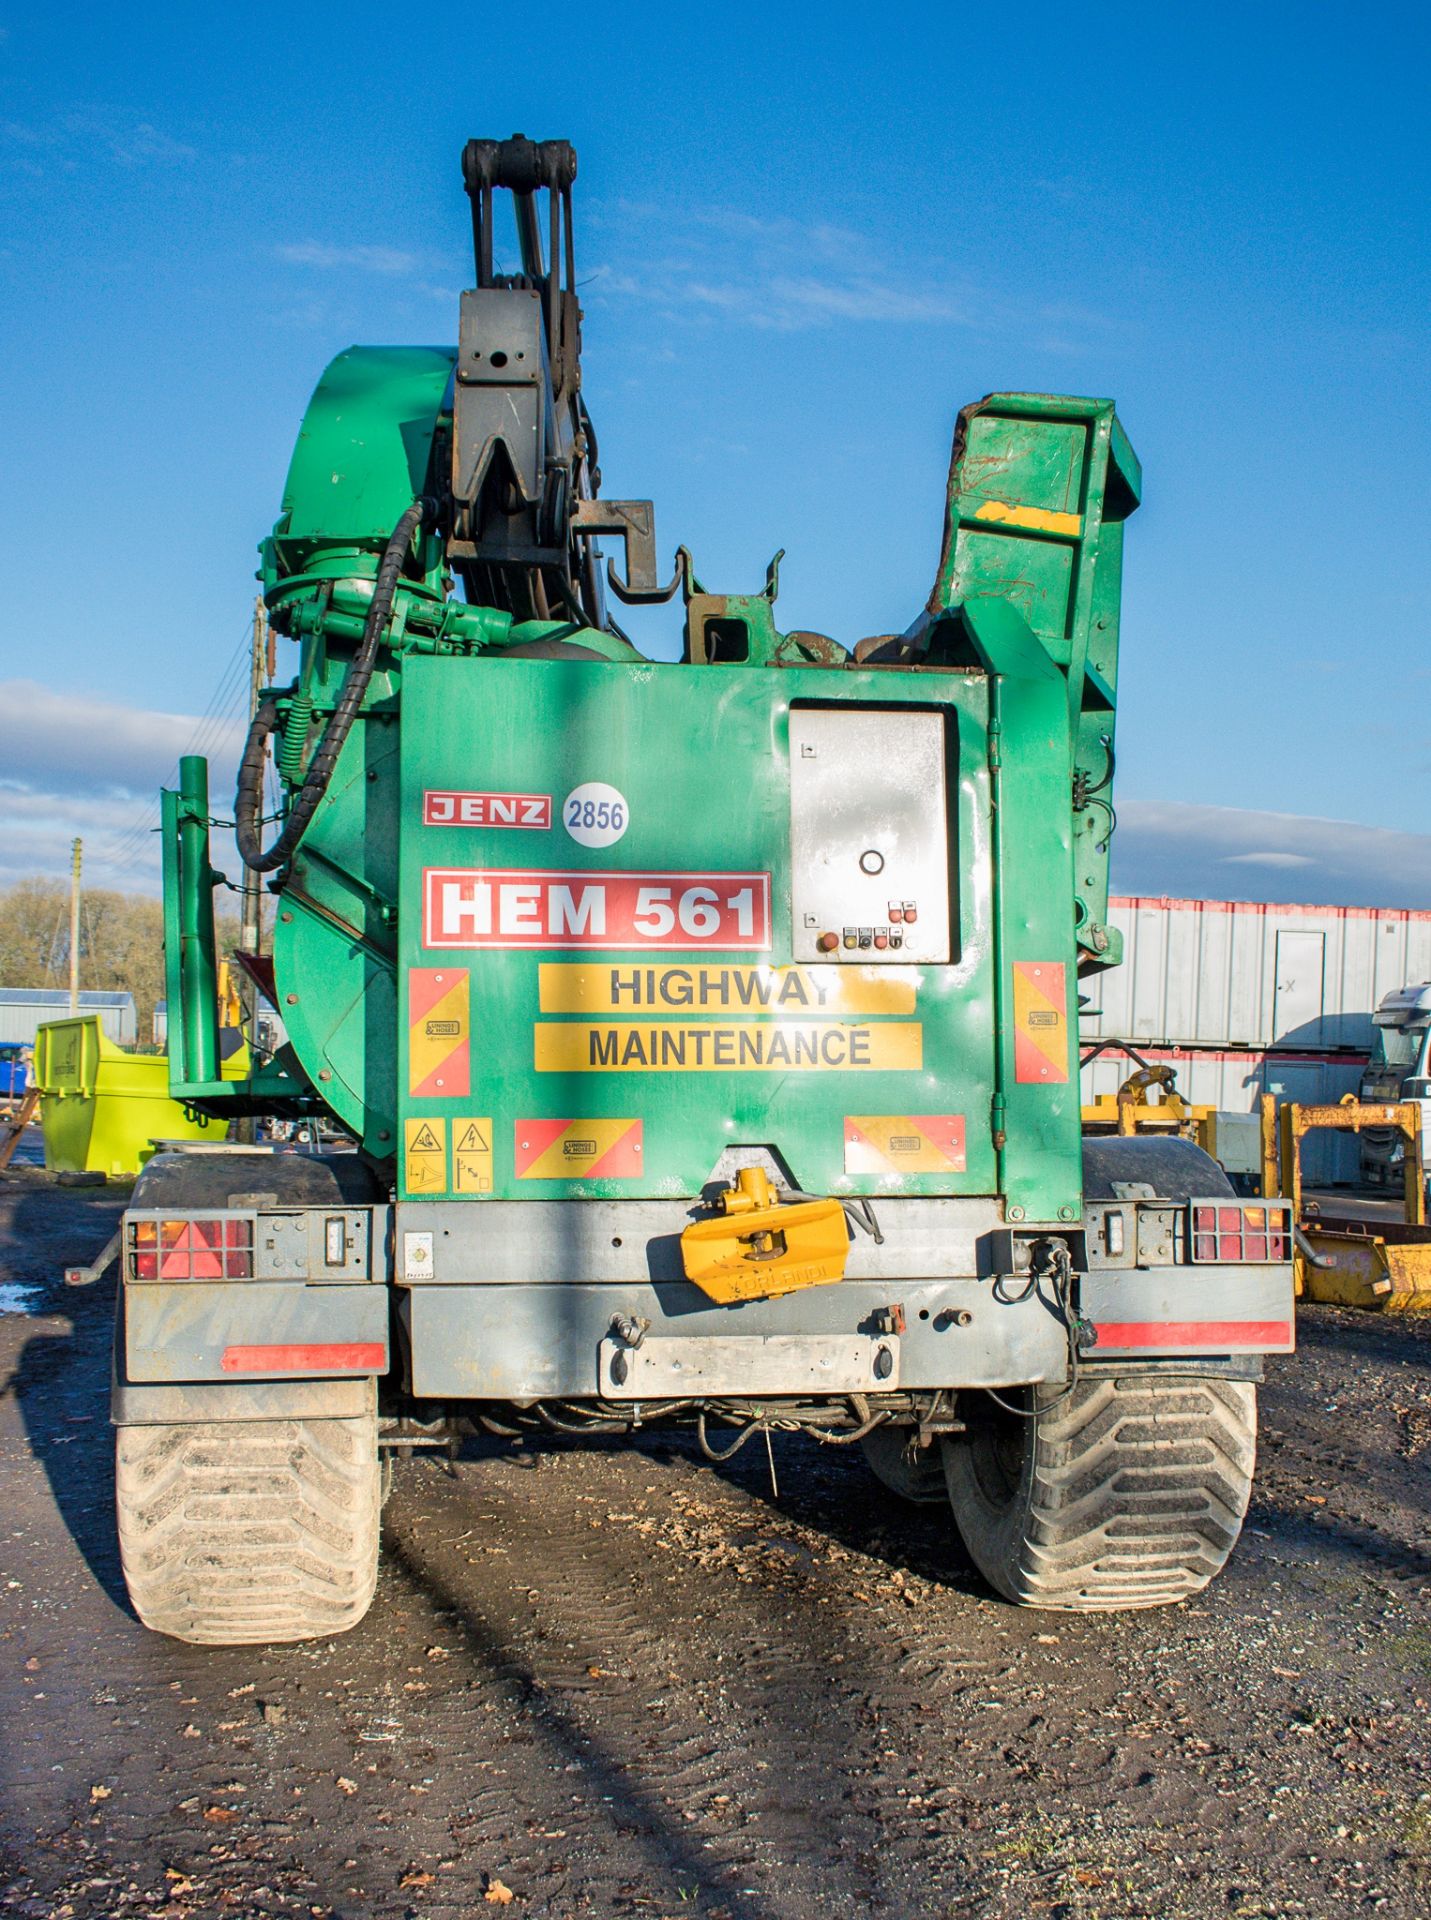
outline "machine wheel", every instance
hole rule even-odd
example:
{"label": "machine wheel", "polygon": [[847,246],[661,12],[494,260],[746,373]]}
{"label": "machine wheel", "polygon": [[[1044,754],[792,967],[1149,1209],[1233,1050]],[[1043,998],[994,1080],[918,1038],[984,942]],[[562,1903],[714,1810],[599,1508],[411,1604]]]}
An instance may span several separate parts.
{"label": "machine wheel", "polygon": [[884,1425],[873,1430],[860,1443],[866,1461],[876,1478],[889,1490],[902,1499],[920,1505],[942,1504],[946,1497],[945,1473],[937,1443],[923,1448],[917,1446],[914,1428],[906,1426]]}
{"label": "machine wheel", "polygon": [[[1004,1411],[984,1395],[960,1404],[969,1432],[943,1444],[944,1468],[955,1520],[971,1558],[995,1590],[1014,1603],[1064,1610],[1105,1611],[1172,1604],[1201,1590],[1222,1567],[1237,1540],[1248,1503],[1255,1461],[1256,1389],[1252,1384],[1202,1377],[1169,1378],[1140,1374],[1081,1381],[1065,1399],[1051,1389],[1035,1389],[1041,1407],[1026,1419]],[[1008,1399],[1032,1405],[1030,1390]]]}
{"label": "machine wheel", "polygon": [[116,1502],[121,1559],[131,1601],[142,1623],[154,1630],[197,1644],[231,1644],[291,1641],[341,1632],[360,1621],[373,1598],[378,1560],[380,1491],[376,1412],[354,1419],[306,1419],[121,1427],[116,1440]]}

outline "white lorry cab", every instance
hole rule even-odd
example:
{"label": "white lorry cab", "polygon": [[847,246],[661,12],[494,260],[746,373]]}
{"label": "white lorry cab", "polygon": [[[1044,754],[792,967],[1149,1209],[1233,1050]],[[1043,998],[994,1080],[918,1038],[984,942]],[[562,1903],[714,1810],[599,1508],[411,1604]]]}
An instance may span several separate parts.
{"label": "white lorry cab", "polygon": [[[1403,986],[1384,995],[1373,1017],[1375,1042],[1358,1091],[1363,1102],[1415,1101],[1422,1114],[1423,1160],[1428,1154],[1428,1121],[1431,1117],[1431,1064],[1428,1060],[1428,1045],[1431,1041],[1431,982]],[[1400,1136],[1391,1130],[1373,1129],[1360,1133],[1363,1180],[1372,1185],[1400,1185],[1403,1150]]]}

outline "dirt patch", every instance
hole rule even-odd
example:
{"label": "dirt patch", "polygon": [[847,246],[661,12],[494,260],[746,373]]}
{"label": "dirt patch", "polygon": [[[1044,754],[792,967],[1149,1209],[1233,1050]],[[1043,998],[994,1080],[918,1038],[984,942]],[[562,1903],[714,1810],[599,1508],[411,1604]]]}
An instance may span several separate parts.
{"label": "dirt patch", "polygon": [[474,1448],[453,1466],[424,1459],[398,1465],[377,1602],[363,1626],[337,1641],[290,1648],[199,1651],[148,1635],[126,1611],[112,1536],[106,1395],[112,1286],[65,1290],[59,1268],[94,1253],[113,1229],[123,1193],[63,1189],[24,1169],[0,1184],[0,1283],[32,1288],[37,1312],[0,1315],[0,1884],[5,1912],[50,1917],[288,1915],[437,1919],[486,1913],[829,1920],[829,1916],[1113,1916],[1421,1915],[1431,1901],[1431,1449],[1431,1325],[1323,1309],[1303,1310],[1299,1354],[1268,1366],[1260,1474],[1247,1532],[1224,1577],[1200,1601],[1164,1612],[1096,1618],[1018,1612],[989,1597],[940,1510],[902,1507],[853,1460],[792,1439],[776,1443],[778,1497],[754,1447],[718,1473],[658,1433],[633,1450],[576,1442]]}

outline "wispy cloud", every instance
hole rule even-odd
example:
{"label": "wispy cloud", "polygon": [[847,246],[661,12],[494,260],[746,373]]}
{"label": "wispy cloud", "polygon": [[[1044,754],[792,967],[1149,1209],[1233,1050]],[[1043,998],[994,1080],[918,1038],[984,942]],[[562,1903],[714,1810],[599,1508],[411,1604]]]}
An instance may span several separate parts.
{"label": "wispy cloud", "polygon": [[185,164],[199,157],[195,147],[148,121],[137,120],[119,109],[89,107],[68,111],[41,125],[10,120],[0,124],[0,134],[13,149],[18,149],[31,172],[42,172],[46,161],[70,171],[86,156],[98,152],[121,166],[132,168],[155,164]]}
{"label": "wispy cloud", "polygon": [[807,274],[799,276],[779,276],[764,282],[689,282],[682,291],[687,299],[759,327],[787,332],[842,321],[880,321],[894,323],[923,323],[939,321],[960,325],[968,325],[968,315],[959,303],[910,288],[861,278],[834,280]]}
{"label": "wispy cloud", "polygon": [[1122,893],[1369,906],[1431,908],[1431,835],[1373,828],[1346,821],[1202,805],[1159,802],[1123,802],[1119,807],[1119,825],[1112,844],[1115,889]]}
{"label": "wispy cloud", "polygon": [[[158,788],[172,782],[181,753],[197,750],[209,754],[216,814],[227,814],[241,742],[242,722],[223,712],[205,716],[145,711],[115,701],[54,690],[29,680],[0,681],[0,804],[8,825],[0,841],[0,885],[33,873],[61,874],[67,870],[72,838],[84,839],[86,868],[92,883],[153,890],[159,880]],[[226,849],[215,850],[222,865]]]}
{"label": "wispy cloud", "polygon": [[288,264],[327,270],[348,270],[394,277],[414,274],[425,263],[418,255],[401,249],[379,245],[363,244],[340,245],[307,240],[301,242],[278,245],[275,249],[276,257]]}
{"label": "wispy cloud", "polygon": [[1014,304],[997,290],[973,285],[952,266],[899,254],[885,241],[851,227],[720,206],[682,208],[618,201],[583,209],[583,225],[593,232],[603,260],[582,278],[584,296],[595,303],[637,299],[658,306],[663,322],[725,323],[783,332],[858,326],[957,328],[1003,337],[1013,331],[1059,352],[1082,352],[1089,337],[1105,337],[1109,324],[1103,317],[1057,304]]}

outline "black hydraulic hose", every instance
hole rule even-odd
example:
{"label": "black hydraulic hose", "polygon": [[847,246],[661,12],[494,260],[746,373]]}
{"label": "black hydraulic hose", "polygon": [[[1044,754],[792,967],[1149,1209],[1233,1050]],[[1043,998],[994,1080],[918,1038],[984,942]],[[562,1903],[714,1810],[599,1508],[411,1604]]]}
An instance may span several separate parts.
{"label": "black hydraulic hose", "polygon": [[380,645],[388,627],[402,566],[415,532],[435,518],[435,503],[421,496],[402,515],[382,555],[359,647],[348,667],[336,705],[277,839],[266,851],[261,848],[262,786],[266,744],[277,723],[277,706],[271,697],[263,701],[253,719],[240,765],[235,807],[235,827],[238,852],[248,870],[269,873],[288,861],[324,795],[337,760],[366,693]]}

